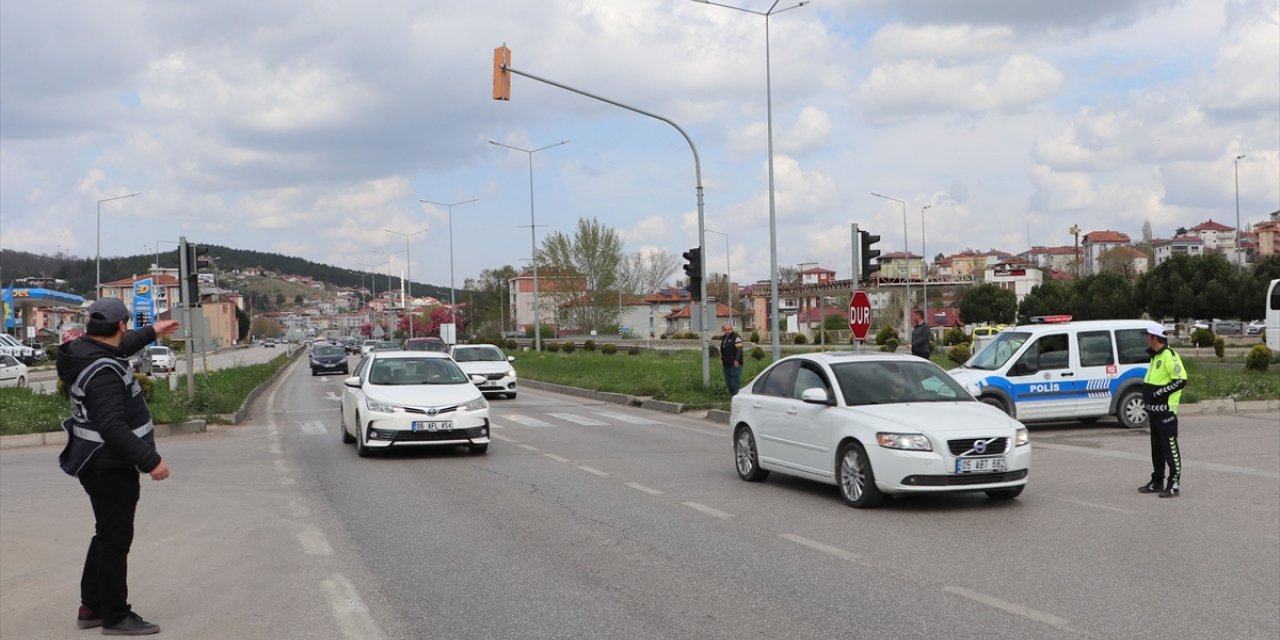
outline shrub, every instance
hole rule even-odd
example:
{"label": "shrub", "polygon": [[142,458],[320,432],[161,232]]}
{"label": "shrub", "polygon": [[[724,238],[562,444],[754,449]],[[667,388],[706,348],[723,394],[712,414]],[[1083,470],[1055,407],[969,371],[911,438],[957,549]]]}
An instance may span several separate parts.
{"label": "shrub", "polygon": [[804,345],[808,343],[808,339],[804,333],[797,333],[793,339],[793,343],[797,345]]}
{"label": "shrub", "polygon": [[953,328],[946,329],[943,334],[943,344],[946,346],[951,346],[965,343],[968,339],[963,330],[958,327],[951,327]]}
{"label": "shrub", "polygon": [[753,343],[760,343],[760,336],[758,331],[753,330],[749,337],[749,341]]}
{"label": "shrub", "polygon": [[543,344],[546,351],[554,353],[559,352],[560,348],[559,344],[555,342],[547,342]]}
{"label": "shrub", "polygon": [[886,352],[894,352],[898,348],[899,344],[896,338],[891,338],[884,342],[883,342],[880,350]]}
{"label": "shrub", "polygon": [[960,343],[952,347],[947,354],[948,359],[957,364],[962,364],[968,360],[971,356],[970,347],[968,343]]}
{"label": "shrub", "polygon": [[640,350],[639,346],[635,345],[631,345],[627,351],[628,355],[633,356],[640,354]]}
{"label": "shrub", "polygon": [[607,343],[601,346],[601,352],[606,355],[611,355],[617,353],[617,347],[612,343]]}
{"label": "shrub", "polygon": [[1247,369],[1265,372],[1269,366],[1272,353],[1270,349],[1264,344],[1256,345],[1248,352],[1245,365]]}
{"label": "shrub", "polygon": [[752,349],[750,353],[751,358],[758,361],[763,359],[765,357],[765,353],[762,348],[757,346]]}
{"label": "shrub", "polygon": [[505,342],[505,346],[508,351],[513,351],[518,349],[518,343],[513,339],[507,339]]}
{"label": "shrub", "polygon": [[589,352],[594,352],[596,348],[596,344],[594,340],[589,339],[584,342],[583,346],[583,350]]}
{"label": "shrub", "polygon": [[1204,328],[1200,328],[1193,331],[1190,338],[1193,345],[1199,347],[1208,347],[1214,345],[1214,335],[1211,330]]}
{"label": "shrub", "polygon": [[1214,338],[1213,345],[1214,350],[1215,354],[1218,358],[1222,358],[1224,356],[1225,348],[1225,340],[1219,336]]}
{"label": "shrub", "polygon": [[565,341],[562,346],[563,351],[566,353],[573,353],[575,349],[575,345],[573,341]]}
{"label": "shrub", "polygon": [[895,344],[895,349],[899,338],[895,327],[889,324],[885,324],[878,332],[876,336],[876,342],[881,345],[885,345],[889,340],[893,340]]}
{"label": "shrub", "polygon": [[135,380],[139,383],[144,399],[148,401],[152,400],[154,392],[154,382],[151,377],[135,372],[134,375]]}
{"label": "shrub", "polygon": [[46,354],[49,361],[56,361],[58,352],[58,344],[51,344],[47,346],[46,345],[45,350]]}
{"label": "shrub", "polygon": [[708,346],[709,353],[709,357],[713,359],[717,359],[720,357],[720,353],[719,348],[713,344]]}

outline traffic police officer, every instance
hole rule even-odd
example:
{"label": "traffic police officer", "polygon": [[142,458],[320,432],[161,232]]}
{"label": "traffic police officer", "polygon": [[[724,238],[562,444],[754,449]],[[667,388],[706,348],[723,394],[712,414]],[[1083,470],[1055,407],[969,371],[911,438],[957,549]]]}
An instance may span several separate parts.
{"label": "traffic police officer", "polygon": [[[1177,411],[1182,391],[1187,383],[1187,376],[1180,357],[1170,348],[1164,327],[1153,322],[1147,330],[1147,339],[1152,358],[1145,377],[1144,399],[1149,419],[1153,471],[1150,482],[1139,488],[1140,493],[1158,493],[1161,498],[1170,498],[1179,496],[1181,460],[1178,442],[1178,428]],[[1168,471],[1167,485],[1165,482],[1166,467]]]}

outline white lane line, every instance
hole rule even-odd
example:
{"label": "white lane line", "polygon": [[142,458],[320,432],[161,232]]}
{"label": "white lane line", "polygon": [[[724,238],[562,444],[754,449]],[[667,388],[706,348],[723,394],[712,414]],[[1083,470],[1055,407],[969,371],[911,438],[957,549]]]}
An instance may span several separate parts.
{"label": "white lane line", "polygon": [[596,414],[613,420],[630,424],[658,424],[658,421],[642,416],[637,416],[619,412],[599,411],[595,411]]}
{"label": "white lane line", "polygon": [[569,459],[556,455],[548,453],[544,453],[543,455],[555,461],[565,463],[569,462]]}
{"label": "white lane line", "polygon": [[273,465],[276,471],[282,473],[288,473],[290,470],[288,463],[284,460],[278,458],[273,461]]}
{"label": "white lane line", "polygon": [[296,423],[298,428],[302,435],[323,435],[327,434],[327,430],[323,423],[319,421],[304,421]]}
{"label": "white lane line", "polygon": [[696,510],[712,516],[723,519],[733,518],[732,514],[695,502],[683,502],[682,504]]}
{"label": "white lane line", "polygon": [[1052,626],[1060,628],[1064,628],[1069,622],[1068,620],[1049,614],[962,587],[948,586],[942,586],[943,590],[948,592],[1003,611]]}
{"label": "white lane line", "polygon": [[327,556],[332,555],[333,551],[325,536],[318,529],[310,528],[298,533],[297,537],[305,552],[310,555]]}
{"label": "white lane line", "polygon": [[296,482],[294,479],[287,477],[283,477],[280,481],[280,485],[288,486],[296,484]]}
{"label": "white lane line", "polygon": [[655,489],[634,482],[627,482],[626,486],[651,495],[663,495],[665,492]]}
{"label": "white lane line", "polygon": [[524,444],[518,444],[518,447],[525,449],[532,452],[538,452],[541,450],[536,447],[530,445]]}
{"label": "white lane line", "polygon": [[504,414],[502,418],[520,424],[527,427],[540,428],[555,426],[551,424],[533,417],[520,414]]}
{"label": "white lane line", "polygon": [[[1119,451],[1099,449],[1052,443],[1043,443],[1033,442],[1033,447],[1075,453],[1080,453],[1104,457],[1149,462],[1150,458],[1148,454],[1137,454]],[[1197,470],[1205,470],[1244,475],[1248,475],[1272,479],[1280,479],[1280,472],[1221,464],[1201,462],[1193,460],[1183,460],[1182,467]]]}
{"label": "white lane line", "polygon": [[609,473],[589,466],[578,466],[577,468],[584,471],[600,477],[606,477],[610,475]]}
{"label": "white lane line", "polygon": [[501,435],[491,433],[491,437],[505,442],[512,443],[518,442],[510,437],[508,437]]}
{"label": "white lane line", "polygon": [[1126,514],[1132,514],[1136,513],[1135,511],[1104,505],[1083,501],[1057,496],[1050,495],[1048,497],[1067,502],[1088,507]]}
{"label": "white lane line", "polygon": [[340,402],[341,398],[333,391],[327,391],[326,394],[325,399],[331,401]]}
{"label": "white lane line", "polygon": [[794,534],[779,534],[781,538],[801,545],[820,552],[829,555],[866,566],[871,566],[861,560],[860,555],[832,546],[828,545]]}
{"label": "white lane line", "polygon": [[344,636],[351,640],[378,640],[385,637],[357,592],[348,580],[340,574],[335,573],[320,583],[326,593],[331,607]]}
{"label": "white lane line", "polygon": [[548,413],[547,415],[583,426],[606,426],[607,423],[583,416],[570,413]]}

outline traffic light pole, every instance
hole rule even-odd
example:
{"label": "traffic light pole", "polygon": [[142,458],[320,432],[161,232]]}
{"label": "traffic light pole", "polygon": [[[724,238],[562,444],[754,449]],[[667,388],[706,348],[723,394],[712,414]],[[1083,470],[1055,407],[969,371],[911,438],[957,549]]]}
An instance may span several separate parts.
{"label": "traffic light pole", "polygon": [[179,281],[180,299],[183,313],[182,326],[186,359],[187,397],[189,401],[194,399],[194,368],[193,337],[191,331],[191,303],[187,281],[190,276],[190,267],[195,258],[191,254],[191,248],[184,235],[179,241]]}

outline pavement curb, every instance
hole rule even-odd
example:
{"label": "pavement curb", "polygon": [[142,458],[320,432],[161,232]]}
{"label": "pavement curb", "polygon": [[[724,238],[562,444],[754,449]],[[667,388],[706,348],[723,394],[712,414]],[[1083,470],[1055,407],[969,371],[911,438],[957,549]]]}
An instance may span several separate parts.
{"label": "pavement curb", "polygon": [[618,393],[597,391],[527,379],[521,379],[518,384],[534,389],[549,391],[579,397],[594,399],[615,404],[634,405],[639,404],[633,396]]}
{"label": "pavement curb", "polygon": [[729,424],[730,418],[730,412],[717,409],[709,409],[705,417],[705,420],[725,425]]}

